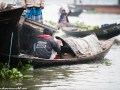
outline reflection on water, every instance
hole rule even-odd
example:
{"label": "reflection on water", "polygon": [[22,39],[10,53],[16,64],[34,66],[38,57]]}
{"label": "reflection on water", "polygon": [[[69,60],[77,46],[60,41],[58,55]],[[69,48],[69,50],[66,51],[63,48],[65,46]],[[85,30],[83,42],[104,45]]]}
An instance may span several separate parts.
{"label": "reflection on water", "polygon": [[[1,81],[0,86],[1,87],[23,87],[28,89],[29,90],[120,90],[120,73],[119,69],[120,63],[119,57],[120,59],[120,46],[114,45],[110,51],[105,58],[105,60],[88,64],[80,64],[68,66],[60,66],[56,67],[40,68],[35,70],[28,73],[26,74],[34,76],[32,77],[27,77],[22,80],[6,81]],[[109,66],[108,64],[109,62]]]}

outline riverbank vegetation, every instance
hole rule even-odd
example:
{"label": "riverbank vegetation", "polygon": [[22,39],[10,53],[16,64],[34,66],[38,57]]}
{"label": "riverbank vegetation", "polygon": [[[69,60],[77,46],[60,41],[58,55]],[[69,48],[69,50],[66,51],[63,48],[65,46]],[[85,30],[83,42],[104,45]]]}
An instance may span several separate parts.
{"label": "riverbank vegetation", "polygon": [[23,65],[22,62],[19,62],[17,66],[15,67],[8,67],[8,65],[6,64],[0,63],[0,79],[19,79],[24,77],[25,75],[21,73],[28,70],[33,70],[33,67],[30,63]]}
{"label": "riverbank vegetation", "polygon": [[74,24],[76,26],[79,28],[80,28],[81,31],[93,30],[101,28],[97,25],[93,25],[95,26],[89,25],[88,25],[83,22],[76,21]]}
{"label": "riverbank vegetation", "polygon": [[[95,25],[91,26],[93,25],[88,25],[83,22],[77,21],[73,23],[73,25],[81,29],[79,30],[81,31],[85,31],[98,29],[101,28],[97,25]],[[57,23],[53,21],[45,21],[46,24],[53,27],[57,27]]]}

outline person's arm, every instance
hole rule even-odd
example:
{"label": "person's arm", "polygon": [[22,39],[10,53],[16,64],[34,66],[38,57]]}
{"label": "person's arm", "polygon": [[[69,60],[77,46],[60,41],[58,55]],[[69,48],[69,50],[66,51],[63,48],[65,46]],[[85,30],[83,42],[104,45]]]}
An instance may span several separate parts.
{"label": "person's arm", "polygon": [[71,10],[70,9],[67,15],[67,16],[71,14]]}
{"label": "person's arm", "polygon": [[60,57],[61,55],[61,49],[57,42],[56,42],[53,40],[49,41],[51,42],[52,47],[54,50],[54,52],[55,50]]}
{"label": "person's arm", "polygon": [[40,0],[40,8],[43,9],[44,9],[44,4],[45,0]]}

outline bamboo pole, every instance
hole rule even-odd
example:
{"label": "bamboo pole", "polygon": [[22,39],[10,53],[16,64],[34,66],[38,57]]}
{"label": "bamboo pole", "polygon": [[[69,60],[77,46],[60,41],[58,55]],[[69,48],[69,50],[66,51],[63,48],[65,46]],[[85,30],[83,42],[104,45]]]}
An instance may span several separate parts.
{"label": "bamboo pole", "polygon": [[51,29],[55,31],[58,29],[56,28],[54,28],[45,24],[42,24],[29,19],[25,19],[25,21],[37,26],[39,26],[45,28]]}
{"label": "bamboo pole", "polygon": [[12,47],[13,37],[13,33],[12,31],[11,37],[10,48],[9,52],[9,56],[8,67],[10,67],[10,63],[11,53]]}

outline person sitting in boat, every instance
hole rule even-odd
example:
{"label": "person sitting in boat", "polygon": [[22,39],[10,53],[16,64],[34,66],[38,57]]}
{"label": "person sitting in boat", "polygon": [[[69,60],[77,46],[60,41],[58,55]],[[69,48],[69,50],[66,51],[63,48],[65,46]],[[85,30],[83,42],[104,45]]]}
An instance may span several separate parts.
{"label": "person sitting in boat", "polygon": [[21,0],[22,5],[24,5],[26,9],[26,13],[25,18],[27,18],[37,21],[35,22],[43,23],[42,10],[43,8],[44,10],[44,0]]}
{"label": "person sitting in boat", "polygon": [[69,23],[68,15],[71,13],[71,10],[67,13],[65,9],[64,8],[60,8],[59,13],[60,11],[60,14],[58,24],[58,29],[63,26],[73,26],[73,25]]}
{"label": "person sitting in boat", "polygon": [[69,22],[68,17],[68,16],[70,12],[68,13],[67,14],[66,10],[61,8],[60,13],[60,15],[58,23],[65,22],[69,23],[67,22]]}
{"label": "person sitting in boat", "polygon": [[34,45],[33,47],[34,51],[33,49],[33,55],[40,58],[53,59],[57,56],[55,55],[60,56],[61,50],[60,46],[59,46],[61,42],[61,40],[59,40],[55,41],[53,35],[54,35],[54,31],[52,30],[46,29],[46,27],[43,31],[43,34],[37,36],[38,38],[37,37],[37,41]]}

